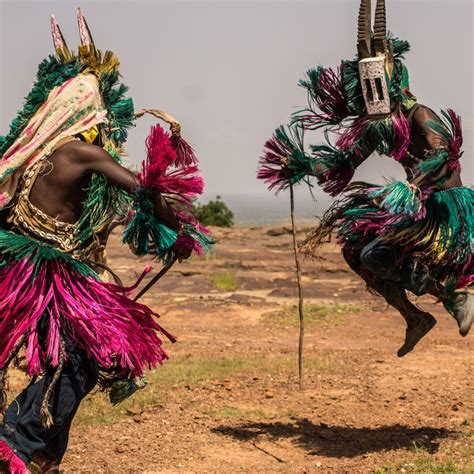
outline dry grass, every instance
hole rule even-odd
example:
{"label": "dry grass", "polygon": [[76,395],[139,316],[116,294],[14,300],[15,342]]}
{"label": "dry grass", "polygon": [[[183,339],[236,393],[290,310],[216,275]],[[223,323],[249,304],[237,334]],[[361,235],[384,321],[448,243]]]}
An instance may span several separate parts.
{"label": "dry grass", "polygon": [[408,451],[417,453],[418,457],[409,461],[401,462],[378,469],[373,472],[376,474],[394,474],[402,472],[414,474],[436,474],[447,473],[466,474],[474,473],[474,432],[463,435],[460,435],[459,439],[449,445],[447,449],[447,459],[439,461],[429,454],[424,446],[414,444]]}
{"label": "dry grass", "polygon": [[[305,325],[325,326],[336,325],[343,323],[348,315],[357,313],[362,309],[358,306],[346,304],[304,304],[304,311]],[[264,324],[268,324],[280,326],[297,326],[299,323],[298,309],[296,305],[288,305],[278,310],[264,314],[262,321]]]}
{"label": "dry grass", "polygon": [[[96,392],[87,398],[82,404],[76,417],[75,423],[81,425],[94,425],[111,424],[127,416],[156,406],[163,406],[171,394],[175,397],[181,397],[185,405],[191,389],[200,387],[231,378],[233,380],[243,380],[271,375],[284,374],[290,376],[296,373],[296,356],[286,356],[262,355],[249,358],[243,357],[206,357],[202,358],[180,357],[147,374],[149,384],[144,389],[137,392],[134,396],[117,406],[111,406],[105,394]],[[316,372],[331,371],[337,368],[331,354],[313,354],[305,359],[305,367],[307,372]],[[243,415],[235,408],[217,408],[216,417],[231,417]],[[267,414],[253,413],[258,417],[267,417]]]}
{"label": "dry grass", "polygon": [[212,275],[208,278],[214,287],[216,289],[223,292],[235,291],[238,287],[235,275],[235,273],[231,272],[227,272],[227,273],[215,275]]}

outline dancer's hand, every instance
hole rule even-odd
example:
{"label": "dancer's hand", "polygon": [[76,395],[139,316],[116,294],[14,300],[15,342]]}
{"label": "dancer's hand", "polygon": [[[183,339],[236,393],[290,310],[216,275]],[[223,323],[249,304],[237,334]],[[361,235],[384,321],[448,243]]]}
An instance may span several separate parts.
{"label": "dancer's hand", "polygon": [[174,250],[174,252],[180,263],[185,260],[189,258],[192,254],[192,249],[185,247],[177,246]]}

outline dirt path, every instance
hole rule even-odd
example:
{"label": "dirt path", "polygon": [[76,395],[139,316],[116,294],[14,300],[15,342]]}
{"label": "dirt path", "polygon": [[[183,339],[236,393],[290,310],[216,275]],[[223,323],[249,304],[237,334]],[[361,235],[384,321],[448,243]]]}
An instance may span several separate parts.
{"label": "dirt path", "polygon": [[[63,466],[65,472],[328,472],[332,473],[379,472],[474,472],[474,400],[474,337],[459,338],[454,321],[429,300],[418,302],[438,317],[438,324],[413,353],[400,360],[395,354],[404,334],[403,320],[379,299],[366,293],[361,282],[347,269],[333,244],[325,247],[325,263],[304,263],[304,282],[309,314],[306,343],[306,391],[297,390],[296,349],[298,328],[292,307],[295,303],[290,235],[283,229],[256,229],[217,231],[220,242],[214,257],[179,265],[145,300],[160,311],[162,324],[179,338],[178,345],[168,346],[171,362],[149,375],[150,385],[131,401],[111,410],[100,393],[85,400],[71,434],[70,447]],[[144,264],[131,259],[116,239],[109,252],[110,262],[128,282]]]}

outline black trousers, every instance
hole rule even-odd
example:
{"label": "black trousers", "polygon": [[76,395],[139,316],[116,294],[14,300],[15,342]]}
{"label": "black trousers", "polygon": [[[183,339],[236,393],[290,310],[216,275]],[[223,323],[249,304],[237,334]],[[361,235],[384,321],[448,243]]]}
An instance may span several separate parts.
{"label": "black trousers", "polygon": [[85,351],[72,347],[68,344],[66,350],[68,354],[60,377],[55,385],[50,404],[50,408],[54,423],[50,428],[45,428],[42,423],[40,410],[44,395],[54,375],[54,369],[49,370],[42,379],[29,385],[12,403],[5,413],[3,423],[0,427],[0,437],[27,465],[32,459],[34,454],[38,452],[45,454],[47,458],[56,463],[60,463],[66,451],[72,421],[82,400],[96,385],[98,377],[98,370],[97,363],[89,358]]}

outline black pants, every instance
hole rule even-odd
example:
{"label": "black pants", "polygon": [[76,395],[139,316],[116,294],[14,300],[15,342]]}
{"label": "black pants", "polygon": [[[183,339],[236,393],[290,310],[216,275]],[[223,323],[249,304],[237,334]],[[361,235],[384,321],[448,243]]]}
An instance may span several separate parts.
{"label": "black pants", "polygon": [[54,374],[54,369],[49,370],[42,379],[35,383],[30,384],[10,405],[4,415],[4,421],[0,428],[0,438],[28,465],[35,453],[40,452],[45,454],[47,458],[56,463],[60,463],[66,451],[72,421],[81,402],[97,383],[98,373],[97,363],[89,358],[83,350],[74,349],[74,347],[67,347],[67,357],[61,375],[54,388],[50,404],[50,408],[54,423],[52,427],[46,429],[42,424],[40,410],[44,395]]}
{"label": "black pants", "polygon": [[[355,266],[367,270],[379,280],[399,285],[403,289],[408,290],[418,296],[425,294],[428,287],[433,280],[433,277],[421,267],[417,266],[412,258],[406,257],[400,261],[398,254],[401,252],[392,246],[374,240],[362,248],[358,254],[359,264],[354,264],[348,263],[351,267]],[[346,260],[354,260],[354,255],[344,253]],[[355,271],[359,274],[359,269]]]}

